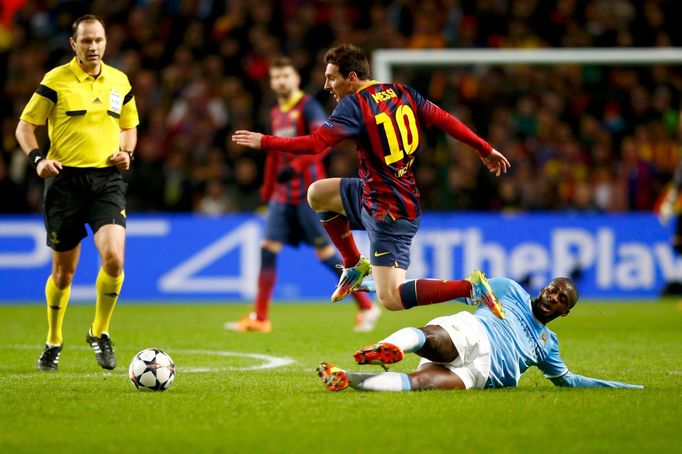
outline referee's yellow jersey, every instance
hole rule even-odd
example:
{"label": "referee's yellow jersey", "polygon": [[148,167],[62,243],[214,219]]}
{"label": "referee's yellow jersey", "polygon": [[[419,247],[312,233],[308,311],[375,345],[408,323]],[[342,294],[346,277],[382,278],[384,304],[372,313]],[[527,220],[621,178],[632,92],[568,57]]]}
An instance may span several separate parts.
{"label": "referee's yellow jersey", "polygon": [[81,69],[74,57],[69,63],[55,68],[47,73],[26,106],[20,118],[29,123],[36,125],[48,124],[48,135],[51,143],[47,158],[61,162],[63,166],[78,167],[94,167],[98,168],[112,166],[108,160],[112,153],[119,150],[121,129],[129,129],[137,126],[139,122],[137,109],[129,80],[124,73],[102,62],[99,77],[90,76]]}

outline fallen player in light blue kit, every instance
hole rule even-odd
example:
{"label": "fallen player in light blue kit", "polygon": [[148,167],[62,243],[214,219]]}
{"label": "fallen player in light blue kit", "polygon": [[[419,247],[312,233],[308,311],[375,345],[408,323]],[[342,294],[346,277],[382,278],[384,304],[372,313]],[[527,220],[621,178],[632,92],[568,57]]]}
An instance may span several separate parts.
{"label": "fallen player in light blue kit", "polygon": [[571,373],[560,356],[557,336],[546,325],[557,317],[566,316],[578,301],[578,292],[575,284],[570,278],[559,277],[553,279],[534,299],[516,282],[507,278],[490,279],[489,284],[504,310],[505,318],[500,320],[485,306],[481,306],[473,313],[463,312],[434,319],[422,328],[405,327],[376,344],[362,348],[354,354],[356,364],[375,364],[383,366],[401,361],[406,353],[415,353],[422,358],[416,371],[409,374],[393,372],[375,373],[361,373],[347,372],[327,362],[322,362],[316,370],[329,391],[338,391],[351,387],[358,390],[389,391],[403,391],[433,389],[499,388],[517,386],[522,374],[532,366],[537,366],[556,386],[579,387],[643,388],[643,386],[586,377]]}

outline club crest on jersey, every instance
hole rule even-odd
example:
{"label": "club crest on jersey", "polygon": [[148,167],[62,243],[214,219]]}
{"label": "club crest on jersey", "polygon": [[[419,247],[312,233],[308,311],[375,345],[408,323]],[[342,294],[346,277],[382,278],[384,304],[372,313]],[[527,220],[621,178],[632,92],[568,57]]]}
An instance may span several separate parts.
{"label": "club crest on jersey", "polygon": [[548,342],[549,338],[549,334],[545,331],[540,335],[540,340],[543,345],[543,346]]}

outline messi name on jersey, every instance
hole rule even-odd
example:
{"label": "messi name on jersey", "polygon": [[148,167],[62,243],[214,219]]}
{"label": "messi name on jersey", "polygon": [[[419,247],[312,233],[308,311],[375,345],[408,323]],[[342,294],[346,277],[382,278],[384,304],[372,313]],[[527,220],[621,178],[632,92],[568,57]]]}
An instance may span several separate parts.
{"label": "messi name on jersey", "polygon": [[382,102],[387,101],[393,98],[397,98],[397,93],[396,95],[395,91],[391,88],[385,90],[374,93],[371,94],[372,98],[377,104]]}

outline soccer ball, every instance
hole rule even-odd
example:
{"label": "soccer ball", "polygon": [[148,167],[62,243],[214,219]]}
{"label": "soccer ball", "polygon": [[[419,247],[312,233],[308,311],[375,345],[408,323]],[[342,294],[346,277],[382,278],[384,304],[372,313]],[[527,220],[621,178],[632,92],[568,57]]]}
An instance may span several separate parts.
{"label": "soccer ball", "polygon": [[136,389],[140,390],[163,391],[167,389],[173,384],[175,377],[175,368],[174,363],[170,356],[161,350],[154,348],[148,348],[137,353],[133,358],[129,366],[129,378],[132,384]]}

